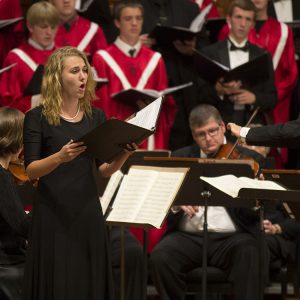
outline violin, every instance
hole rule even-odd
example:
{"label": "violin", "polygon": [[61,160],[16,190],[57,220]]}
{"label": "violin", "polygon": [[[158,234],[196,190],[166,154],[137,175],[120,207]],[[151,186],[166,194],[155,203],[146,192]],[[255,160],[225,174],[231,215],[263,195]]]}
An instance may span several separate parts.
{"label": "violin", "polygon": [[[219,150],[215,157],[218,159],[248,159],[252,161],[253,162],[252,167],[253,170],[255,175],[257,175],[259,170],[259,165],[253,158],[249,158],[241,157],[241,154],[236,148],[240,140],[238,137],[234,144],[230,144],[230,143],[222,145]],[[245,126],[247,127],[252,121],[258,112],[259,108],[258,106],[253,113]]]}
{"label": "violin", "polygon": [[222,145],[216,155],[216,158],[219,159],[236,159],[249,160],[252,162],[251,167],[256,177],[257,173],[258,174],[260,167],[258,163],[252,158],[245,157],[241,157],[241,153],[236,149],[236,145],[230,144],[231,143]]}
{"label": "violin", "polygon": [[8,169],[15,179],[17,184],[21,185],[25,183],[30,181],[30,180],[25,170],[24,162],[22,160],[19,160],[15,161],[9,163]]}

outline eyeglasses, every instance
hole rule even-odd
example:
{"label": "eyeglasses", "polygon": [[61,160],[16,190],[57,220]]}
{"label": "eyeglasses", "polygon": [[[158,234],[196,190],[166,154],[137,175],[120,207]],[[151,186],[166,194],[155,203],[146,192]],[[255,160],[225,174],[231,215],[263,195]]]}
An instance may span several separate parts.
{"label": "eyeglasses", "polygon": [[206,139],[206,135],[210,135],[208,136],[213,137],[217,135],[219,131],[220,127],[220,126],[217,127],[209,129],[206,131],[193,132],[193,134],[194,138],[195,138],[201,141],[201,140],[205,140]]}

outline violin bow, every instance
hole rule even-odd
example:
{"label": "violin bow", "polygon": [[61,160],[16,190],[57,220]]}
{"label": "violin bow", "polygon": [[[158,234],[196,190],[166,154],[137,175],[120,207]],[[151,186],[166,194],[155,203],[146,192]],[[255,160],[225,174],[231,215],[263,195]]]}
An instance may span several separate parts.
{"label": "violin bow", "polygon": [[[245,127],[249,126],[249,123],[250,125],[253,119],[254,119],[258,112],[260,108],[259,105],[253,112],[245,126]],[[231,149],[227,155],[226,159],[228,159],[238,144],[241,138],[239,138],[241,137],[237,138]]]}

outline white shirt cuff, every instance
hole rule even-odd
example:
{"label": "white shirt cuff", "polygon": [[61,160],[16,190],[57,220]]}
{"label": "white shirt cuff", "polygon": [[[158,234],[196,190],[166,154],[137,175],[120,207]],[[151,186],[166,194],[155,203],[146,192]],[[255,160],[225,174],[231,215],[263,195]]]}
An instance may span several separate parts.
{"label": "white shirt cuff", "polygon": [[249,130],[251,129],[247,127],[242,127],[240,131],[240,137],[245,139],[247,135]]}

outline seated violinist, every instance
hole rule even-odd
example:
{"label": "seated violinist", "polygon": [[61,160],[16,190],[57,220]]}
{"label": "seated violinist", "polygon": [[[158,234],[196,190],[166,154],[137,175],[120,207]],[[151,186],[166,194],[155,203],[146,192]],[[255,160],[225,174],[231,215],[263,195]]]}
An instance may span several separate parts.
{"label": "seated violinist", "polygon": [[23,137],[23,126],[24,114],[17,109],[5,107],[1,107],[0,110],[0,300],[20,300],[23,283],[23,273],[25,257],[26,239],[27,240],[30,223],[30,217],[24,211],[21,200],[18,195],[16,186],[12,174],[7,170],[10,162],[16,160],[22,149]]}
{"label": "seated violinist", "polygon": [[[228,275],[228,280],[233,283],[235,300],[251,300],[259,298],[259,280],[257,275],[259,271],[259,254],[257,240],[255,236],[259,231],[258,214],[251,208],[233,208],[209,206],[207,213],[209,242],[207,246],[208,260],[208,265],[223,269]],[[186,284],[185,279],[188,272],[202,265],[201,261],[203,248],[203,206],[181,206],[173,207],[168,220],[168,229],[165,235],[152,252],[150,263],[152,278],[162,300],[181,300],[185,299]],[[189,117],[189,124],[195,144],[179,149],[172,153],[172,157],[215,157],[219,150],[226,141],[225,134],[225,125],[217,109],[210,105],[203,104],[194,108]],[[250,149],[240,149],[243,155],[245,151],[249,157]],[[264,274],[268,273],[263,270]],[[194,191],[199,193],[202,191]]]}

